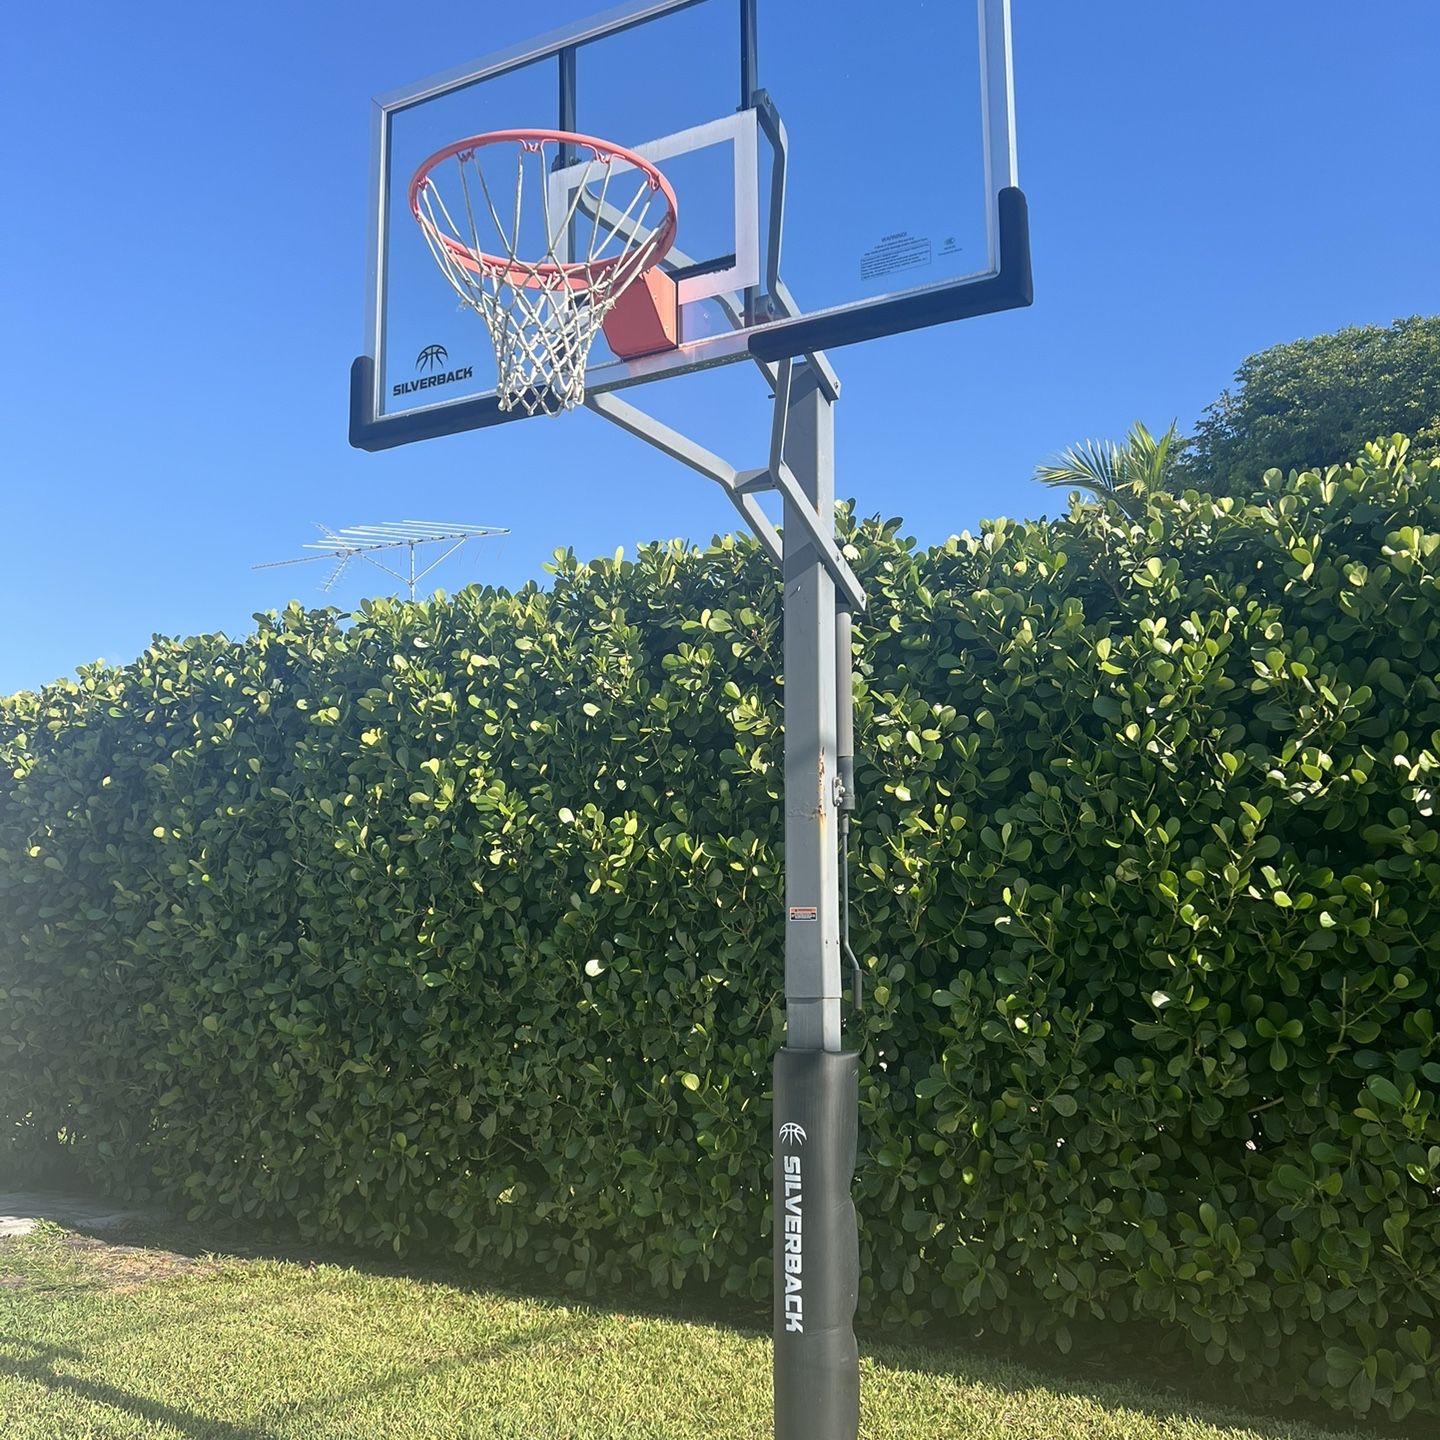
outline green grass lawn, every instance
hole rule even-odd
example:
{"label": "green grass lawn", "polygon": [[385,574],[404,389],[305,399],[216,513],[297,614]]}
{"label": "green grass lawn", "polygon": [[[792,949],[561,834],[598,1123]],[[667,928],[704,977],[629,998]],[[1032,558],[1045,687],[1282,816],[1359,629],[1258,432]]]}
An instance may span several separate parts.
{"label": "green grass lawn", "polygon": [[[45,1225],[24,1239],[0,1240],[0,1435],[6,1440],[262,1440],[459,1440],[702,1440],[770,1435],[769,1346],[763,1335],[610,1309],[532,1299],[422,1278],[307,1262],[177,1255],[162,1249],[111,1245]],[[1144,1385],[1063,1382],[989,1357],[913,1346],[863,1345],[861,1434],[869,1440],[1240,1440],[1339,1440],[1339,1432],[1200,1407]]]}

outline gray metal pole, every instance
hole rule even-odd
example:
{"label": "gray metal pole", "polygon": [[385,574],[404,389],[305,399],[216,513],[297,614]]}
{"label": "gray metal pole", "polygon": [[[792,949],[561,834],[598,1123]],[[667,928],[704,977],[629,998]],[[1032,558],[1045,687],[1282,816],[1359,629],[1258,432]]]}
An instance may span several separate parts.
{"label": "gray metal pole", "polygon": [[[842,917],[840,800],[836,785],[847,773],[852,746],[849,621],[836,604],[864,607],[864,592],[834,540],[833,374],[785,361],[779,368],[769,468],[744,474],[653,418],[609,394],[586,398],[589,408],[717,482],[739,503],[754,499],[740,484],[764,478],[785,497],[783,540],[760,512],[740,504],[763,546],[782,562],[784,607],[785,986],[787,1041],[775,1057],[773,1086],[774,1432],[778,1440],[857,1440],[859,1407],[858,1353],[853,1328],[859,1277],[858,1232],[851,1192],[858,1140],[858,1055],[842,1050],[841,975],[848,949]],[[859,966],[853,965],[858,1002]]]}
{"label": "gray metal pole", "polygon": [[[774,1067],[774,1432],[777,1440],[857,1440],[859,1409],[858,1353],[853,1328],[859,1276],[858,1235],[851,1192],[858,1136],[858,1056],[842,1050],[840,868],[837,799],[837,623],[835,583],[791,504],[787,500],[783,538],[785,770],[785,984],[788,1039]],[[813,511],[834,526],[833,401],[809,364],[793,372],[783,457]]]}
{"label": "gray metal pole", "polygon": [[[834,584],[788,503],[784,515],[784,643],[785,879],[786,897],[785,986],[788,1047],[839,1052],[842,1043],[838,833],[836,809],[836,601]],[[808,364],[795,369],[787,423],[784,456],[815,512],[831,524],[834,512],[833,407]]]}

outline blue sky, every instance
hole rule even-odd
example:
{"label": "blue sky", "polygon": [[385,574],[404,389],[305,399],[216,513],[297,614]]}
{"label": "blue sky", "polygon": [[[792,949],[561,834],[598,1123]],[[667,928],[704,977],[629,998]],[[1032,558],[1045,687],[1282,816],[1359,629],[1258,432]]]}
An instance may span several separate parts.
{"label": "blue sky", "polygon": [[[0,693],[36,686],[98,657],[125,662],[159,633],[246,632],[252,613],[297,599],[318,605],[323,568],[252,572],[252,563],[298,553],[317,519],[339,526],[412,516],[510,526],[510,538],[475,546],[435,577],[449,589],[477,578],[513,586],[535,576],[556,546],[592,556],[672,535],[704,540],[733,523],[720,492],[587,414],[510,426],[371,456],[346,445],[347,367],[361,344],[370,97],[591,12],[594,0],[547,0],[465,29],[454,6],[381,3],[116,6],[81,1],[11,12],[0,67],[3,329],[0,351],[0,508],[8,542],[0,582]],[[1035,515],[1058,504],[1028,478],[1037,460],[1086,435],[1119,435],[1134,421],[1192,423],[1249,352],[1304,335],[1439,310],[1440,118],[1424,65],[1440,52],[1440,8],[1430,0],[1267,0],[1263,3],[1014,0],[1021,181],[1031,201],[1035,307],[835,353],[846,386],[838,417],[838,489],[929,542],[994,514]],[[734,369],[667,413],[713,426],[718,404],[737,406],[730,459],[752,465],[761,397]],[[331,597],[343,607],[385,587],[355,570]]]}

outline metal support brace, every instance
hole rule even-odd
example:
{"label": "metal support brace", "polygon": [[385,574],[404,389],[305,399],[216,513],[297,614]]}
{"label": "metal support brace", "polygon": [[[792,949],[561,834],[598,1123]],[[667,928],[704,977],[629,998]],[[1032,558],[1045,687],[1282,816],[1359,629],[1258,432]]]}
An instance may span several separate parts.
{"label": "metal support brace", "polygon": [[[788,136],[779,113],[767,91],[758,89],[754,94],[754,106],[760,128],[770,143],[772,155],[771,194],[766,252],[765,301],[771,313],[770,317],[799,315],[799,309],[780,275],[784,212],[788,167]],[[839,398],[840,382],[826,355],[820,351],[805,354],[805,360],[814,372],[827,398],[832,402]],[[747,292],[746,303],[748,312],[752,313],[759,300]],[[747,323],[754,323],[758,316],[747,312]]]}
{"label": "metal support brace", "polygon": [[586,407],[678,461],[719,484],[772,560],[777,565],[783,564],[783,549],[780,537],[752,494],[741,490],[737,484],[737,471],[730,464],[651,416],[610,393],[586,395]]}
{"label": "metal support brace", "polygon": [[[590,410],[720,485],[776,565],[782,564],[782,544],[778,534],[754,497],[756,490],[776,489],[785,501],[786,523],[799,526],[851,610],[864,611],[866,604],[865,592],[833,538],[833,518],[823,518],[802,490],[784,454],[794,363],[787,360],[777,366],[775,405],[768,467],[742,472],[687,437],[610,392],[586,395],[585,404]],[[824,394],[829,389],[817,372],[816,384]]]}

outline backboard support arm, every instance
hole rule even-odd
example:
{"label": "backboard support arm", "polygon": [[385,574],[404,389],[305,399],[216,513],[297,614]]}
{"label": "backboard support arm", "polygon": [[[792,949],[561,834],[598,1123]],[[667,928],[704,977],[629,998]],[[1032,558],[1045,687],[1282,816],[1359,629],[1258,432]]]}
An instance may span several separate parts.
{"label": "backboard support arm", "polygon": [[[719,484],[775,563],[783,565],[783,545],[774,528],[754,497],[759,490],[777,490],[785,502],[785,527],[797,530],[816,550],[821,563],[851,611],[864,611],[867,602],[863,588],[834,541],[832,517],[828,525],[813,505],[784,454],[792,384],[793,361],[778,362],[769,464],[765,467],[743,471],[613,393],[588,394],[584,406],[667,455]],[[825,392],[826,404],[834,404],[823,378],[816,375],[815,383]]]}
{"label": "backboard support arm", "polygon": [[718,484],[738,511],[772,561],[778,565],[784,561],[781,538],[753,495],[737,487],[738,473],[733,466],[687,437],[612,393],[587,395],[585,406],[615,425]]}

